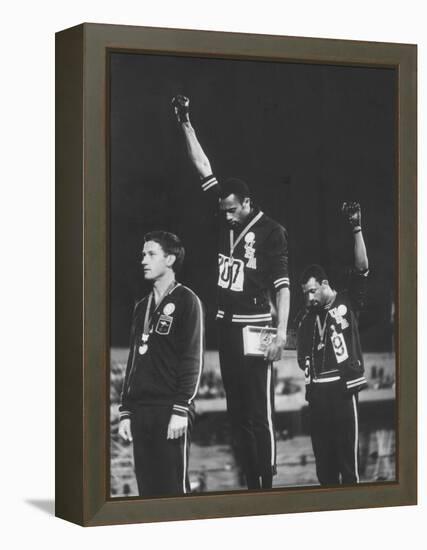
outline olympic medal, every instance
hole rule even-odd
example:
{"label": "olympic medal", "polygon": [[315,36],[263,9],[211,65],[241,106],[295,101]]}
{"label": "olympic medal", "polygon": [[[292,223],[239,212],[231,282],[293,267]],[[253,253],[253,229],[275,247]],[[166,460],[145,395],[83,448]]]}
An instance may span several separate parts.
{"label": "olympic medal", "polygon": [[139,351],[140,354],[143,355],[145,354],[148,348],[147,344],[144,344],[140,346],[138,351]]}

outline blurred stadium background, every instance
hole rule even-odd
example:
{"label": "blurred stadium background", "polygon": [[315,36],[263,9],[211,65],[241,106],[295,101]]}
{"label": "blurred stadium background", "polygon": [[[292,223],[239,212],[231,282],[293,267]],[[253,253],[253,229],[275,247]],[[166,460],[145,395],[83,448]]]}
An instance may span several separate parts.
{"label": "blurred stadium background", "polygon": [[[197,417],[193,433],[189,467],[192,490],[198,492],[237,490],[244,487],[240,472],[234,458],[230,432],[227,420],[224,393],[219,370],[218,352],[211,350],[206,352],[204,369],[196,402]],[[367,353],[364,355],[369,388],[360,393],[360,416],[359,420],[360,466],[361,482],[395,480],[395,353]],[[304,377],[297,365],[295,350],[288,350],[280,362],[275,364],[275,392],[278,472],[274,479],[274,487],[317,485],[314,460],[309,432],[309,419],[304,393]],[[112,497],[138,496],[133,467],[132,444],[123,444],[118,435],[118,407],[128,349],[114,348],[111,352],[111,458],[110,483]]]}

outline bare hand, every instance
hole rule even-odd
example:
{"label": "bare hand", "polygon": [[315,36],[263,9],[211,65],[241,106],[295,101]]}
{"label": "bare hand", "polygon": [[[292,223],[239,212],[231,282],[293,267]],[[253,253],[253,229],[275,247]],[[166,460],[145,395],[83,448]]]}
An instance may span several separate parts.
{"label": "bare hand", "polygon": [[283,349],[285,342],[282,338],[276,337],[268,346],[264,354],[265,359],[268,361],[279,361],[281,358]]}
{"label": "bare hand", "polygon": [[126,419],[121,420],[119,426],[119,432],[120,438],[121,436],[124,441],[127,441],[132,442],[133,438],[132,437],[131,429],[130,420],[129,418],[124,418]]}
{"label": "bare hand", "polygon": [[169,423],[167,433],[167,439],[177,439],[183,435],[186,431],[188,424],[188,418],[183,416],[172,414]]}

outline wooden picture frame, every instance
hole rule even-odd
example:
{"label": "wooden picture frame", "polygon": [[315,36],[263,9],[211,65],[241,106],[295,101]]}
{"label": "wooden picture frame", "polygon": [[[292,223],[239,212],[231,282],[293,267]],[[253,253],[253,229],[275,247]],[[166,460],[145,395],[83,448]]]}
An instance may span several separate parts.
{"label": "wooden picture frame", "polygon": [[[83,24],[56,34],[56,422],[56,516],[84,526],[346,509],[416,504],[417,500],[417,408],[416,295],[417,111],[417,48],[411,45],[273,36],[92,24]],[[226,59],[238,59],[395,69],[397,77],[397,147],[395,159],[398,183],[397,212],[397,304],[398,318],[396,356],[398,382],[396,395],[398,438],[395,482],[332,488],[300,487],[255,492],[241,491],[155,499],[113,499],[109,497],[107,452],[109,437],[108,395],[109,391],[109,204],[108,185],[109,173],[107,116],[108,102],[108,57],[111,51]]]}

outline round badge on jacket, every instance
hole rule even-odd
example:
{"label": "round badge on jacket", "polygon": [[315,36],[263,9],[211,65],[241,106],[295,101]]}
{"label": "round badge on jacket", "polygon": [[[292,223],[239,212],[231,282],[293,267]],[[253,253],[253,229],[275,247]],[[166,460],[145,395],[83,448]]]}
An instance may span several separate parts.
{"label": "round badge on jacket", "polygon": [[342,316],[346,315],[347,311],[347,307],[343,304],[342,304],[338,306],[337,310],[339,315]]}
{"label": "round badge on jacket", "polygon": [[169,316],[170,315],[175,311],[175,306],[173,303],[169,303],[164,306],[163,311],[164,314]]}

